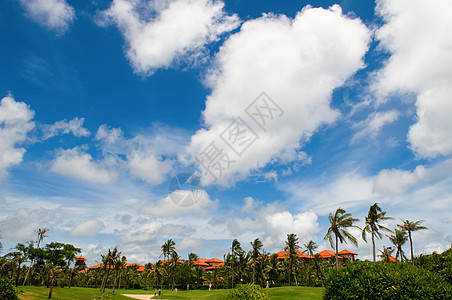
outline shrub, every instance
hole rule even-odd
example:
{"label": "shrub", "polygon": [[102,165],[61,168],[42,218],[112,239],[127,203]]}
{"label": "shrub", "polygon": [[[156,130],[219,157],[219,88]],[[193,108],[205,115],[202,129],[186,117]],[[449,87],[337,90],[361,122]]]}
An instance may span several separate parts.
{"label": "shrub", "polygon": [[452,247],[440,254],[435,253],[428,255],[421,255],[415,259],[415,265],[423,268],[435,273],[442,275],[448,283],[452,285]]}
{"label": "shrub", "polygon": [[15,288],[12,280],[0,277],[0,299],[5,300],[18,300],[17,291]]}
{"label": "shrub", "polygon": [[229,300],[233,300],[237,299],[244,300],[266,300],[268,299],[267,295],[260,286],[253,284],[246,284],[244,285],[239,285],[235,287],[235,288],[231,290],[227,298]]}
{"label": "shrub", "polygon": [[357,262],[349,264],[345,267],[331,273],[326,285],[325,299],[377,299],[381,300],[390,299],[452,299],[452,286],[446,282],[442,276],[421,268],[415,267],[409,264],[399,263],[389,263],[379,262],[375,264],[371,262]]}

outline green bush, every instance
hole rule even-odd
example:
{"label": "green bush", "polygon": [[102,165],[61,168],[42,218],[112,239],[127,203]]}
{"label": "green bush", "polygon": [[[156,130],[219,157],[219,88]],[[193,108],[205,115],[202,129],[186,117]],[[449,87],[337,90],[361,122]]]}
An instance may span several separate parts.
{"label": "green bush", "polygon": [[244,300],[267,300],[268,298],[267,294],[266,294],[260,286],[253,284],[247,284],[243,285],[239,285],[232,289],[227,298],[229,300],[233,300],[237,299]]}
{"label": "green bush", "polygon": [[379,262],[375,264],[371,262],[357,262],[349,264],[345,267],[331,273],[326,285],[325,299],[376,299],[380,300],[391,299],[430,299],[434,300],[445,299],[452,299],[452,286],[440,275],[421,268],[415,267],[409,264],[401,263],[389,263]]}
{"label": "green bush", "polygon": [[15,288],[12,280],[0,277],[0,299],[5,300],[18,300],[17,291]]}
{"label": "green bush", "polygon": [[452,247],[440,254],[435,253],[428,255],[421,255],[415,259],[415,265],[421,267],[435,273],[442,275],[448,283],[452,285]]}

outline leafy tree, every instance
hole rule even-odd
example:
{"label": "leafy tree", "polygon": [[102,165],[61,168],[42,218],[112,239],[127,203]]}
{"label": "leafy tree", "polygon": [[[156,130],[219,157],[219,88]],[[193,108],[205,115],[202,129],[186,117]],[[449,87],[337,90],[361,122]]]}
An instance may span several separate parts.
{"label": "leafy tree", "polygon": [[261,252],[260,252],[263,246],[262,242],[258,239],[260,238],[257,238],[253,241],[255,242],[250,242],[250,243],[252,247],[250,258],[251,257],[253,272],[252,282],[254,285],[255,281],[255,273],[256,265],[259,255],[261,255]]}
{"label": "leafy tree", "polygon": [[15,282],[15,286],[17,287],[19,282],[21,267],[22,263],[24,263],[27,259],[27,248],[24,244],[18,243],[15,248],[17,251],[10,253],[9,256],[12,256],[13,262],[14,260],[17,264],[17,270]]}
{"label": "leafy tree", "polygon": [[404,219],[403,224],[398,224],[397,226],[404,230],[408,233],[409,241],[410,241],[411,259],[412,265],[414,265],[413,246],[411,233],[417,231],[421,230],[425,230],[428,228],[420,224],[424,222],[424,220],[413,221],[405,220]]}
{"label": "leafy tree", "polygon": [[[61,284],[62,288],[65,285],[68,273],[71,271],[70,265],[75,259],[77,254],[81,253],[81,249],[76,247],[71,244],[64,244],[63,247],[63,252],[64,258],[66,261],[66,265],[65,269],[64,278]],[[70,288],[70,283],[69,286]]]}
{"label": "leafy tree", "polygon": [[114,277],[114,281],[112,289],[112,294],[113,292],[114,294],[117,281],[119,271],[125,267],[126,266],[127,258],[124,256],[121,257],[121,251],[120,253],[117,249],[117,247],[115,247],[116,251],[117,252],[113,251],[111,256],[110,258],[112,262],[115,272]]}
{"label": "leafy tree", "polygon": [[49,300],[52,296],[54,285],[56,285],[57,277],[63,270],[60,266],[48,265],[47,266],[48,267],[49,281],[50,286],[48,298]]}
{"label": "leafy tree", "polygon": [[386,216],[386,211],[382,211],[378,204],[374,203],[369,209],[368,214],[365,218],[365,226],[362,230],[362,237],[365,242],[367,242],[366,237],[366,233],[370,233],[372,238],[373,258],[373,262],[375,263],[376,254],[375,251],[375,242],[374,238],[376,237],[381,240],[381,233],[379,232],[380,228],[389,232],[393,232],[391,230],[378,223],[385,220],[394,219]]}
{"label": "leafy tree", "polygon": [[[105,287],[108,279],[110,270],[112,266],[112,259],[111,261],[112,252],[110,248],[105,256],[101,254],[102,261],[102,265],[103,273],[104,273],[102,282],[101,286],[100,291],[103,292],[105,291]],[[117,250],[116,246],[115,249]]]}
{"label": "leafy tree", "polygon": [[402,247],[408,239],[408,237],[405,230],[395,229],[394,234],[389,236],[388,237],[392,243],[393,243],[397,250],[396,253],[396,260],[400,255],[400,259],[402,262],[405,257],[404,252],[402,249]]}
{"label": "leafy tree", "polygon": [[356,238],[352,234],[347,231],[348,228],[360,228],[352,224],[355,222],[360,220],[359,219],[353,218],[351,214],[346,212],[343,208],[338,208],[334,214],[329,213],[329,219],[331,226],[329,227],[324,239],[328,238],[330,243],[331,247],[334,247],[333,240],[333,235],[335,240],[335,247],[336,269],[340,268],[339,267],[338,258],[338,243],[347,243],[347,240],[356,246],[358,245]]}
{"label": "leafy tree", "polygon": [[[48,235],[45,234],[50,230],[46,228],[42,228],[44,229],[39,229],[35,232],[38,234],[37,243],[37,247],[39,250],[40,246],[40,245],[44,238],[48,236]],[[32,269],[35,263],[35,258],[33,258],[27,272],[23,282],[23,285],[26,285],[29,277],[30,272]]]}
{"label": "leafy tree", "polygon": [[291,285],[291,277],[293,274],[296,284],[297,285],[298,285],[297,278],[295,270],[297,268],[295,268],[298,263],[299,256],[297,252],[297,251],[300,247],[298,244],[298,239],[296,235],[297,234],[292,233],[287,235],[286,245],[283,250],[287,252],[286,261],[287,259],[288,265],[289,285]]}

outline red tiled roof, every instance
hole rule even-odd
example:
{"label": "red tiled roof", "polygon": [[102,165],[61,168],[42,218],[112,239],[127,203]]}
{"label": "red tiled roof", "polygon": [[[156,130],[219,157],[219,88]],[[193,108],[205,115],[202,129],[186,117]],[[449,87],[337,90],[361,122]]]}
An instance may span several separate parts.
{"label": "red tiled roof", "polygon": [[84,256],[82,256],[76,257],[76,260],[79,261],[86,261],[86,258],[82,257]]}
{"label": "red tiled roof", "polygon": [[226,264],[223,262],[219,263],[218,265],[214,266],[206,267],[205,270],[212,270],[218,267],[223,266]]}
{"label": "red tiled roof", "polygon": [[399,262],[401,261],[397,259],[392,256],[390,256],[389,259],[390,262]]}
{"label": "red tiled roof", "polygon": [[223,263],[225,262],[221,260],[216,258],[213,258],[205,261],[208,263]]}
{"label": "red tiled roof", "polygon": [[346,254],[357,255],[359,254],[352,252],[348,250],[343,250],[338,253],[340,255]]}
{"label": "red tiled roof", "polygon": [[145,268],[144,266],[137,263],[132,263],[134,264],[126,264],[126,268],[129,267],[134,266],[138,266],[138,267],[137,271],[139,272],[143,272]]}
{"label": "red tiled roof", "polygon": [[[329,250],[324,250],[318,253],[322,258],[326,258],[335,257],[336,253],[336,252]],[[343,258],[340,256],[338,256],[338,258]]]}
{"label": "red tiled roof", "polygon": [[[285,251],[281,251],[276,253],[278,255],[278,259],[283,259],[288,256],[288,253]],[[308,255],[305,253],[298,250],[295,252],[297,252],[299,257],[302,258],[313,258],[309,255]]]}

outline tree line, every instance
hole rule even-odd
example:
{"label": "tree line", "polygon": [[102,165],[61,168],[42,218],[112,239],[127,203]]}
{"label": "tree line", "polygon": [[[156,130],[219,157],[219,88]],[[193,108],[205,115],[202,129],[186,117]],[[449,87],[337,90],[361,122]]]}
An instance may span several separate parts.
{"label": "tree line", "polygon": [[[382,225],[383,221],[392,219],[375,203],[370,207],[362,229],[355,225],[359,220],[340,207],[328,216],[330,225],[324,238],[328,240],[335,251],[335,258],[324,259],[314,252],[319,248],[313,240],[300,246],[299,237],[294,233],[287,234],[283,249],[286,255],[282,258],[265,250],[262,241],[258,238],[250,242],[251,251],[245,251],[238,240],[234,239],[228,251],[223,257],[224,264],[218,266],[207,272],[197,264],[198,256],[194,253],[189,253],[187,260],[182,259],[177,252],[175,240],[169,239],[161,247],[161,259],[154,264],[148,263],[139,271],[139,266],[127,264],[127,259],[116,246],[100,256],[99,268],[87,269],[83,262],[75,260],[82,250],[70,244],[51,242],[42,247],[42,243],[49,229],[44,228],[37,231],[37,240],[26,244],[19,243],[13,250],[0,258],[0,276],[14,280],[15,285],[48,285],[50,298],[53,286],[58,285],[62,287],[80,286],[97,287],[103,292],[108,288],[114,293],[117,288],[143,288],[147,289],[170,288],[232,288],[238,284],[251,283],[264,287],[279,285],[297,285],[324,286],[330,272],[341,265],[347,264],[347,260],[340,260],[338,256],[340,244],[350,242],[357,246],[358,240],[351,231],[352,227],[361,233],[361,238],[366,242],[369,235],[372,243],[373,262],[376,261],[375,240],[383,237],[383,232],[388,232],[388,237],[395,247],[384,247],[378,256],[387,261],[395,250],[397,260],[408,261],[402,247],[409,240],[411,253],[410,260],[414,265],[412,231],[427,229],[422,224],[423,220],[415,221],[405,220],[393,230]],[[309,259],[300,258],[300,252],[308,253]]]}

